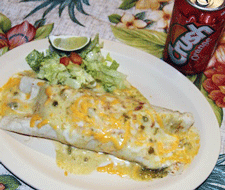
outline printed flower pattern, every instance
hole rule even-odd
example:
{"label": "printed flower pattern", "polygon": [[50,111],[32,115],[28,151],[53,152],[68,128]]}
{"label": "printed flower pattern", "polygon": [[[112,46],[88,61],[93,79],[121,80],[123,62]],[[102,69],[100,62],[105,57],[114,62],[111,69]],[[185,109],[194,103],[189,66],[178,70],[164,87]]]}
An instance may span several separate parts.
{"label": "printed flower pattern", "polygon": [[172,14],[174,3],[175,2],[171,2],[164,6],[162,10],[156,10],[152,11],[148,17],[149,20],[153,21],[153,23],[150,27],[150,29],[164,32],[163,31],[168,29],[170,22],[170,21]]}
{"label": "printed flower pattern", "polygon": [[8,41],[6,35],[4,33],[0,33],[0,49],[8,46]]}
{"label": "printed flower pattern", "polygon": [[209,94],[208,96],[215,102],[217,106],[224,108],[225,108],[225,33],[224,33],[214,54],[212,58],[209,63],[209,65],[205,71],[204,73],[207,78],[202,84],[204,88]]}
{"label": "printed flower pattern", "polygon": [[[0,42],[0,44],[3,44],[9,47],[9,50],[14,48],[18,46],[33,40],[35,36],[36,32],[36,30],[34,26],[28,22],[26,21],[24,21],[24,22],[11,28],[4,36]],[[2,40],[2,43],[1,42]]]}
{"label": "printed flower pattern", "polygon": [[51,24],[45,25],[40,24],[40,20],[36,22],[38,26],[36,27],[28,22],[29,21],[24,21],[20,24],[16,25],[13,27],[11,27],[11,21],[4,15],[0,13],[0,56],[7,52],[7,51],[12,49],[23,44],[31,41],[35,39],[41,39],[47,37],[51,32],[55,24]]}
{"label": "printed flower pattern", "polygon": [[150,9],[155,10],[159,9],[162,3],[168,2],[171,0],[141,0],[137,1],[136,5],[136,9]]}
{"label": "printed flower pattern", "polygon": [[[136,9],[144,9],[147,11],[145,12],[140,12],[135,15],[130,13],[125,12],[122,16],[115,14],[109,16],[109,18],[110,22],[115,23],[117,27],[125,28],[130,29],[141,29],[145,28],[146,29],[155,30],[160,32],[164,32],[168,29],[170,22],[171,17],[174,4],[174,1],[168,0],[159,0],[161,1],[155,0],[151,1],[145,0],[141,0],[136,3]],[[140,14],[141,14],[144,13],[142,17],[136,16]],[[152,5],[156,5],[157,3],[157,6],[150,6]],[[147,9],[152,9],[148,11]],[[164,3],[163,5],[160,3]]]}
{"label": "printed flower pattern", "polygon": [[135,17],[135,15],[129,13],[125,13],[121,18],[119,24],[118,22],[116,26],[119,27],[131,29],[138,29],[136,28],[140,29],[145,28],[147,26],[147,22],[144,21]]}
{"label": "printed flower pattern", "polygon": [[0,190],[4,190],[5,189],[5,185],[1,183],[0,184]]}

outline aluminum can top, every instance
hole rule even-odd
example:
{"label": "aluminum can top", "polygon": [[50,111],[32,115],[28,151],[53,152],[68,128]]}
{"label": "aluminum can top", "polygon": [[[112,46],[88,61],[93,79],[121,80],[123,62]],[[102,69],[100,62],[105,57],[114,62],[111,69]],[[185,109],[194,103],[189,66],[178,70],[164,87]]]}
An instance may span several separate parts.
{"label": "aluminum can top", "polygon": [[187,2],[198,9],[200,9],[206,11],[214,11],[219,10],[223,8],[224,8],[225,4],[225,1],[223,0],[187,0]]}
{"label": "aluminum can top", "polygon": [[183,73],[188,75],[203,72],[207,66],[216,48],[219,39],[225,29],[225,0],[175,0],[174,7],[169,30],[165,46],[164,53],[163,57],[164,61],[168,63]]}

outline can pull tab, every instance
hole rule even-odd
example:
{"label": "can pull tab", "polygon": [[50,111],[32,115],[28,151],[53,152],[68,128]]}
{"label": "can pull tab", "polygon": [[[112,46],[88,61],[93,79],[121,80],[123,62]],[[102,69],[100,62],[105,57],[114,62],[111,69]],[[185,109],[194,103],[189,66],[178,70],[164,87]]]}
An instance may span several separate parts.
{"label": "can pull tab", "polygon": [[207,7],[209,5],[209,1],[211,0],[196,0],[196,5],[197,5],[201,7]]}

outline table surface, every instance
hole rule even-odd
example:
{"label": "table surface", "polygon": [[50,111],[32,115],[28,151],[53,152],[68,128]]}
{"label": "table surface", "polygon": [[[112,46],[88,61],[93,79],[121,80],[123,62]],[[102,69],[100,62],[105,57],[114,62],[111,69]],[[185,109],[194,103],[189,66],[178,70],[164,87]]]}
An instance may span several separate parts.
{"label": "table surface", "polygon": [[[163,1],[137,0],[132,1],[124,0],[126,1],[118,0],[90,0],[76,1],[81,3],[78,3],[77,10],[75,7],[75,15],[71,14],[71,8],[70,13],[66,7],[59,17],[60,5],[65,1],[60,0],[50,1],[51,3],[47,4],[41,8],[41,5],[48,2],[48,0],[37,1],[27,0],[22,1],[18,0],[0,0],[0,13],[6,16],[11,22],[11,27],[17,27],[26,20],[31,24],[37,26],[38,23],[49,28],[53,26],[54,22],[54,27],[50,30],[51,34],[56,35],[65,34],[63,35],[86,36],[93,37],[97,33],[99,33],[100,38],[127,44],[139,48],[130,42],[133,40],[126,40],[120,33],[125,26],[131,33],[134,28],[138,30],[152,30],[167,34],[166,30],[168,27],[173,6],[173,1],[166,0],[162,2]],[[4,177],[10,176],[9,180],[14,180],[18,182],[18,189],[33,189],[31,183],[31,186],[18,178],[20,177],[13,175],[0,161],[0,190],[4,189],[5,184],[1,182]],[[220,41],[216,52],[210,62],[211,67],[214,67],[215,60],[225,67],[225,35]],[[219,121],[221,124],[220,130],[222,139],[221,146],[221,159],[224,159],[225,147],[225,127],[224,112],[225,102],[223,106],[217,102],[215,105],[222,115]],[[133,16],[130,15],[135,15],[136,25],[133,21],[129,26],[124,24],[124,20],[129,19]],[[142,50],[157,56],[161,59],[161,53],[154,54],[149,47],[143,46]],[[225,166],[223,166],[219,177],[225,179]],[[207,189],[207,180],[197,189]],[[39,5],[40,9],[32,14],[27,15]],[[222,179],[220,188],[225,188],[225,181]],[[73,0],[67,1],[66,6],[70,6],[72,1]],[[116,26],[116,30],[112,30],[112,26]],[[212,175],[208,176],[212,181]],[[51,5],[53,9],[48,9]],[[196,77],[189,77],[192,79]],[[0,27],[1,25],[1,19],[0,21]]]}

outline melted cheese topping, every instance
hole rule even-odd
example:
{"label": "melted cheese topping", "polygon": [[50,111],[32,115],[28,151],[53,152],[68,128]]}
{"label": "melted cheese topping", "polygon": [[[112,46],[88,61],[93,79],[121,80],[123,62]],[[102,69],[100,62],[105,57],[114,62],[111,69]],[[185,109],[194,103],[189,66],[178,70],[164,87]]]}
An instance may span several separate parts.
{"label": "melted cheese topping", "polygon": [[168,174],[168,170],[149,170],[142,168],[139,164],[125,161],[106,154],[98,153],[90,151],[79,149],[61,144],[62,143],[55,143],[56,149],[56,157],[57,165],[65,171],[65,175],[67,176],[69,171],[69,173],[82,175],[91,174],[94,170],[103,173],[107,173],[113,175],[117,175],[124,178],[130,178],[134,180],[141,181],[147,181],[151,180],[155,178],[160,178],[164,177]]}
{"label": "melted cheese topping", "polygon": [[[112,97],[107,94],[101,96],[85,95],[81,96],[73,103],[71,107],[72,115],[72,121],[76,124],[72,126],[77,128],[81,120],[85,122],[83,126],[83,132],[85,135],[94,136],[95,139],[103,143],[112,142],[118,150],[122,149],[126,143],[130,135],[130,125],[124,122],[124,117],[120,116],[116,113],[111,113],[108,109],[114,109],[119,102],[119,100]],[[110,118],[109,116],[110,113]]]}
{"label": "melted cheese topping", "polygon": [[[19,86],[23,73],[11,78],[0,90],[1,94],[0,105],[0,116],[3,117],[9,115],[17,115],[20,117],[30,117],[30,128],[40,128],[48,124],[57,132],[59,140],[70,144],[74,144],[78,147],[82,148],[87,146],[87,148],[93,147],[93,150],[116,154],[120,157],[131,158],[132,161],[143,163],[152,168],[162,168],[170,166],[174,163],[190,164],[198,151],[200,142],[198,133],[192,126],[191,130],[181,130],[182,128],[179,114],[175,115],[173,112],[163,113],[155,110],[141,94],[136,88],[132,87],[110,93],[104,92],[98,84],[95,90],[85,89],[74,90],[68,87],[56,85],[51,86],[44,82],[38,82],[37,84],[41,89],[37,96],[30,100],[31,93],[22,92]],[[98,167],[98,171],[111,173],[115,173],[121,176],[127,171],[126,166],[118,165],[115,167],[113,162],[103,167]],[[168,126],[173,122],[175,126]]]}
{"label": "melted cheese topping", "polygon": [[30,121],[30,127],[32,127],[32,129],[35,125],[36,121],[39,121],[43,119],[37,114],[36,114],[34,115],[33,115]]}

